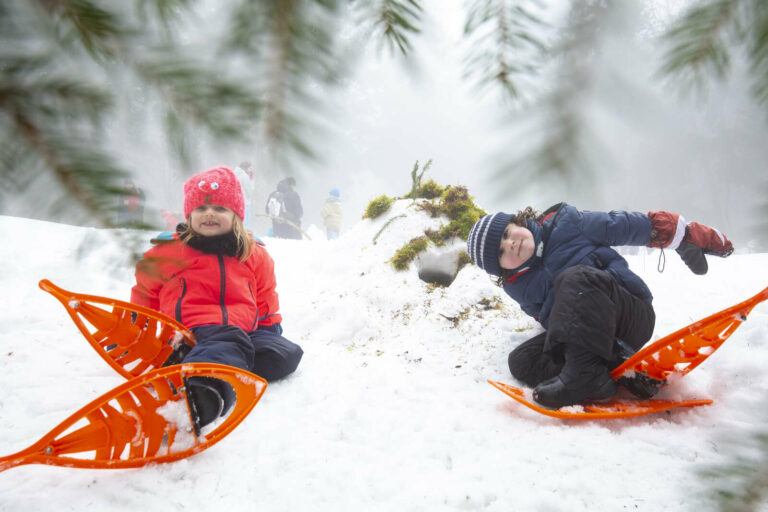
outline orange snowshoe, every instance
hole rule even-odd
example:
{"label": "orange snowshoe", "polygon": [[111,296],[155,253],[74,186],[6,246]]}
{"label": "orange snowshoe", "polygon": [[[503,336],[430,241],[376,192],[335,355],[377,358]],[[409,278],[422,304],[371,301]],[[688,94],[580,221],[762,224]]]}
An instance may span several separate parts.
{"label": "orange snowshoe", "polygon": [[[755,306],[768,299],[768,287],[749,299],[689,325],[662,338],[640,350],[611,372],[611,376],[619,383],[639,394],[643,391],[647,392],[648,398],[664,385],[670,375],[684,376],[713,354],[745,320]],[[529,408],[543,414],[564,419],[603,419],[632,417],[682,407],[693,407],[713,403],[710,399],[675,400],[650,399],[612,399],[605,402],[564,407],[557,410],[548,409],[532,401],[530,394],[519,388],[506,384],[489,380],[490,384]]]}
{"label": "orange snowshoe", "polygon": [[180,363],[184,356],[196,343],[194,334],[174,319],[151,309],[119,300],[67,291],[44,279],[39,282],[40,288],[48,292],[60,301],[84,337],[106,362],[120,374],[129,379],[161,367]]}
{"label": "orange snowshoe", "polygon": [[[28,448],[12,455],[0,458],[0,471],[21,465],[34,463],[67,467],[111,469],[140,467],[150,463],[162,463],[176,461],[198,453],[217,443],[245,419],[264,393],[267,383],[264,379],[241,369],[223,365],[204,363],[193,363],[172,366],[151,371],[128,381],[84,406]],[[212,430],[202,435],[196,432],[186,396],[185,381],[193,376],[220,379],[234,388],[237,399],[230,412],[221,423],[208,426]]]}

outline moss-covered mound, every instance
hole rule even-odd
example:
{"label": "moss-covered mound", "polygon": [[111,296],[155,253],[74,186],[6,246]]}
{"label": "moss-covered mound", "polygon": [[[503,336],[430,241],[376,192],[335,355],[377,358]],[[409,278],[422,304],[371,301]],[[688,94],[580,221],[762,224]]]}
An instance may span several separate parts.
{"label": "moss-covered mound", "polygon": [[[418,160],[415,164],[411,173],[412,186],[410,191],[399,199],[412,199],[415,203],[415,207],[424,211],[433,217],[447,218],[448,222],[436,229],[425,229],[424,235],[412,239],[396,252],[390,262],[397,271],[407,270],[411,262],[422,252],[426,251],[430,244],[437,246],[443,246],[452,239],[466,240],[472,227],[486,212],[475,205],[465,186],[442,186],[432,179],[422,182],[422,177],[432,164],[430,159],[420,172]],[[395,199],[382,195],[370,201],[362,218],[374,219],[389,211]],[[457,272],[471,260],[463,250],[459,255]],[[376,239],[392,220],[392,218],[377,234],[373,242],[376,243]]]}
{"label": "moss-covered mound", "polygon": [[369,203],[362,218],[365,219],[367,218],[372,219],[376,218],[387,212],[391,207],[395,199],[383,195],[376,198]]}
{"label": "moss-covered mound", "polygon": [[[444,246],[448,241],[456,238],[466,240],[472,227],[486,212],[475,205],[465,186],[452,186],[442,187],[431,179],[417,189],[420,198],[426,200],[417,204],[417,208],[427,212],[431,217],[446,217],[449,221],[436,230],[430,229],[425,230],[424,236],[412,240],[397,252],[391,261],[396,270],[406,270],[419,253],[426,250],[430,242],[437,246]],[[469,262],[469,257],[464,252],[459,259],[459,269]]]}
{"label": "moss-covered mound", "polygon": [[407,244],[398,250],[396,252],[391,261],[394,268],[399,271],[407,270],[411,262],[416,258],[419,253],[424,251],[427,249],[429,240],[424,235],[410,240]]}

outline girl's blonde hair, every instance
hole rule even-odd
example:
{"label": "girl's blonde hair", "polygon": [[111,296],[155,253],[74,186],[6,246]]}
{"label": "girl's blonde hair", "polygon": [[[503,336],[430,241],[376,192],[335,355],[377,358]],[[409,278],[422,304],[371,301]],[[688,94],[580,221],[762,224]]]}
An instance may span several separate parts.
{"label": "girl's blonde hair", "polygon": [[[233,217],[232,233],[233,231],[236,241],[238,258],[240,262],[246,261],[251,255],[253,250],[252,246],[253,242],[251,235],[247,231],[242,221],[236,213]],[[186,218],[186,228],[178,235],[184,244],[189,244],[190,239],[191,240],[202,236],[192,229],[191,215]]]}

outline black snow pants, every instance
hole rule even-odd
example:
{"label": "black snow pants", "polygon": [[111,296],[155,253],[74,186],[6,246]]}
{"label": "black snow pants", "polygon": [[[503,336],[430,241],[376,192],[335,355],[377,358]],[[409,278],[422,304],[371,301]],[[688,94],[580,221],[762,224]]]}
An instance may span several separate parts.
{"label": "black snow pants", "polygon": [[[237,367],[255,373],[270,382],[285,377],[294,371],[298,366],[303,354],[301,347],[278,334],[267,330],[261,329],[247,333],[237,326],[206,325],[191,328],[198,342],[183,359],[183,363],[203,362],[216,363]],[[234,401],[234,392],[231,386],[217,379],[201,377],[209,385],[216,389],[224,400],[224,411],[228,410]]]}
{"label": "black snow pants", "polygon": [[655,313],[651,303],[635,296],[618,283],[611,273],[593,267],[578,265],[565,270],[555,279],[554,286],[555,299],[549,318],[547,330],[522,343],[509,354],[508,362],[511,373],[518,380],[532,387],[559,374],[564,364],[564,345],[571,344],[590,352],[605,360],[607,366],[618,366],[617,351],[621,345],[633,352],[637,351],[651,338],[655,324]]}

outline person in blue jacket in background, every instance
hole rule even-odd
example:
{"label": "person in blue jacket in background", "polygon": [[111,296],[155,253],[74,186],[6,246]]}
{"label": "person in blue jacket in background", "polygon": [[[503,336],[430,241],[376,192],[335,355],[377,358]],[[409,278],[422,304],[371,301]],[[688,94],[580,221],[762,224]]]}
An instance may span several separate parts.
{"label": "person in blue jacket in background", "polygon": [[[630,270],[627,261],[610,246],[632,245],[674,249],[695,274],[707,273],[706,254],[728,257],[733,251],[732,243],[717,230],[694,222],[687,223],[682,216],[664,211],[644,213],[621,211],[601,212],[581,211],[565,203],[558,203],[540,214],[529,207],[515,215],[500,212],[483,217],[473,226],[467,241],[468,252],[473,262],[497,279],[505,292],[520,305],[521,309],[541,323],[545,331],[519,345],[509,355],[509,368],[515,378],[534,389],[533,399],[545,406],[555,408],[613,397],[618,387],[609,372],[643,346],[653,335],[655,319],[651,292],[642,279]],[[658,390],[658,384],[649,379],[623,377],[618,381],[639,397],[648,398]]]}

